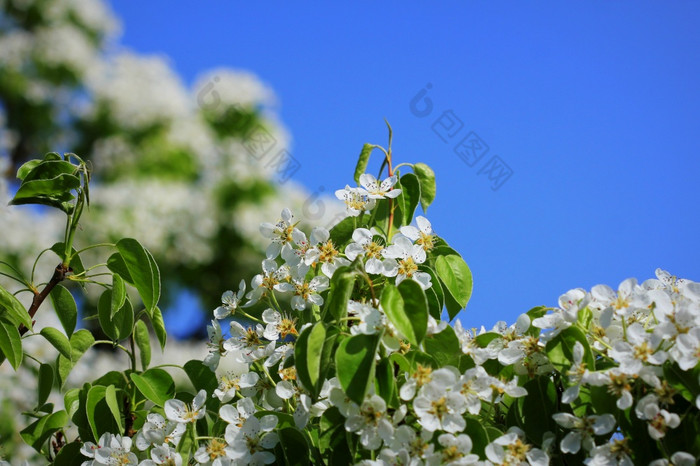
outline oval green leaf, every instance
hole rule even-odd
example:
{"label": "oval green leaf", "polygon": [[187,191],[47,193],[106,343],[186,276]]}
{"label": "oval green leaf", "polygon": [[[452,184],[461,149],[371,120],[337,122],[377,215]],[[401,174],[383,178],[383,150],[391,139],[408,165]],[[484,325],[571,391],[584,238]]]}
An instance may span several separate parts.
{"label": "oval green leaf", "polygon": [[39,333],[48,341],[65,357],[69,359],[72,357],[72,348],[69,339],[63,334],[58,330],[52,327],[45,327]]}
{"label": "oval green leaf", "polygon": [[318,322],[314,325],[306,328],[299,336],[295,344],[294,353],[297,376],[302,385],[311,393],[314,399],[317,397],[317,390],[321,373],[321,360],[323,347],[326,336],[326,331],[323,322]]}
{"label": "oval green leaf", "polygon": [[37,406],[43,405],[46,401],[52,389],[54,380],[54,371],[51,365],[47,364],[41,364],[39,368],[38,379],[38,391]]}
{"label": "oval green leaf", "polygon": [[140,320],[136,323],[134,333],[135,343],[139,350],[141,364],[144,371],[147,369],[151,359],[151,354],[150,335],[147,327],[144,321]]}
{"label": "oval green leaf", "polygon": [[18,329],[14,324],[1,320],[0,321],[0,350],[16,371],[22,362],[23,354],[21,339]]}
{"label": "oval green leaf", "polygon": [[337,349],[335,357],[337,376],[344,391],[349,399],[361,405],[365,396],[374,380],[375,359],[379,344],[379,336],[359,334],[347,338],[342,341]]}
{"label": "oval green leaf", "polygon": [[382,307],[385,313],[394,326],[407,338],[412,345],[419,346],[426,335],[429,314],[426,294],[418,283],[412,280],[405,280],[397,287],[387,283],[380,298]]}
{"label": "oval green leaf", "polygon": [[161,369],[151,369],[139,375],[131,372],[130,377],[138,389],[145,397],[159,406],[163,407],[166,401],[173,398],[175,391],[175,384],[171,376],[165,371]]}
{"label": "oval green leaf", "polygon": [[356,166],[354,174],[354,179],[357,184],[359,184],[359,180],[361,175],[365,173],[371,153],[376,146],[368,143],[365,143],[360,153]]}
{"label": "oval green leaf", "polygon": [[1,286],[0,287],[0,318],[4,318],[17,326],[21,324],[30,329],[32,328],[32,320],[27,311],[18,299],[11,293]]}
{"label": "oval green leaf", "polygon": [[54,287],[50,294],[50,297],[54,308],[68,338],[70,338],[74,331],[77,324],[77,306],[73,295],[64,287],[59,284]]}
{"label": "oval green leaf", "polygon": [[421,196],[420,200],[423,211],[426,212],[428,207],[433,201],[436,195],[436,190],[435,173],[429,166],[423,163],[417,163],[413,165],[413,170],[420,183],[421,192]]}
{"label": "oval green leaf", "polygon": [[[435,262],[435,266],[436,272],[450,296],[454,299],[461,309],[465,308],[472,294],[473,282],[471,271],[465,261],[458,254],[451,254],[438,256]],[[457,315],[458,310],[448,308],[449,319],[453,319]]]}

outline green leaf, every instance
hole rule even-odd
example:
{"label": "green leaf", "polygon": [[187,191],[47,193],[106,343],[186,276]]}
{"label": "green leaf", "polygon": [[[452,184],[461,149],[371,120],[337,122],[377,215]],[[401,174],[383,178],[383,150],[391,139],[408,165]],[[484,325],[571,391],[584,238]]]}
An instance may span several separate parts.
{"label": "green leaf", "polygon": [[457,365],[459,357],[462,353],[461,349],[461,345],[456,335],[454,329],[450,326],[448,326],[440,332],[426,337],[424,344],[426,352],[432,356],[442,365]]}
{"label": "green leaf", "polygon": [[[472,294],[473,283],[471,271],[461,256],[452,254],[438,256],[435,262],[436,273],[444,285],[449,295],[459,304],[460,308],[465,308]],[[456,316],[457,312],[448,310],[449,318],[452,319]]]}
{"label": "green leaf", "polygon": [[398,366],[399,371],[403,372],[407,372],[411,370],[411,366],[410,363],[406,357],[400,353],[396,352],[390,354],[390,360]]}
{"label": "green leaf", "polygon": [[134,319],[134,312],[130,301],[127,297],[124,302],[124,305],[115,313],[113,318],[110,318],[111,314],[112,290],[107,289],[102,294],[98,302],[98,319],[101,327],[105,334],[114,341],[119,341],[130,336],[133,329]]}
{"label": "green leaf", "polygon": [[80,452],[83,443],[79,441],[74,441],[62,447],[54,459],[53,466],[75,466],[81,464],[86,459]]}
{"label": "green leaf", "polygon": [[481,457],[485,457],[485,449],[490,441],[488,434],[483,425],[483,421],[478,416],[468,415],[465,416],[467,423],[464,433],[468,434],[472,441],[472,453],[479,455]]}
{"label": "green leaf", "polygon": [[151,269],[152,273],[153,290],[154,300],[153,307],[147,308],[147,312],[152,315],[157,305],[161,295],[161,280],[160,271],[158,266],[152,254],[146,249],[145,251],[147,255]]}
{"label": "green leaf", "polygon": [[99,439],[102,433],[98,429],[98,416],[96,416],[97,405],[101,402],[105,403],[105,395],[106,387],[102,386],[94,386],[89,389],[87,396],[86,409],[87,419],[94,438]]}
{"label": "green leaf", "polygon": [[431,287],[424,291],[428,302],[428,306],[429,314],[438,321],[441,320],[442,311],[445,304],[445,294],[442,285],[434,271],[428,266],[421,264],[419,267],[419,271],[430,274],[431,282]]}
{"label": "green leaf", "polygon": [[21,338],[18,330],[15,324],[0,320],[0,352],[2,353],[16,371],[22,362],[23,354]]}
{"label": "green leaf", "polygon": [[10,202],[11,205],[38,204],[59,208],[65,212],[70,213],[73,207],[68,203],[75,197],[69,192],[80,187],[80,178],[71,174],[63,174],[50,179],[40,179],[29,181],[24,180],[14,197]]}
{"label": "green leaf", "polygon": [[150,337],[148,329],[144,321],[140,320],[136,323],[134,334],[136,346],[138,347],[143,371],[145,371],[150,363],[151,357],[151,352]]}
{"label": "green leaf", "polygon": [[356,276],[356,272],[346,265],[337,269],[334,273],[330,281],[330,290],[325,303],[323,314],[325,320],[339,320],[347,316],[347,305],[352,293]]}
{"label": "green leaf", "polygon": [[70,359],[72,355],[72,350],[70,342],[68,338],[62,333],[58,330],[52,327],[45,327],[39,333],[48,341],[66,358]]}
{"label": "green leaf", "polygon": [[330,239],[335,247],[342,251],[342,247],[350,241],[355,228],[355,222],[359,224],[362,218],[349,216],[343,219],[329,230]]}
{"label": "green leaf", "polygon": [[20,180],[24,180],[28,173],[32,170],[43,161],[39,159],[35,159],[27,162],[18,168],[16,177]]}
{"label": "green leaf", "polygon": [[700,368],[697,364],[694,368],[685,371],[680,368],[676,362],[672,363],[669,361],[663,365],[663,372],[665,380],[673,387],[679,391],[681,396],[691,403],[693,403],[698,395],[700,395],[700,386],[699,382]]}
{"label": "green leaf", "polygon": [[[160,274],[157,265],[150,254],[137,240],[129,238],[124,238],[117,242],[116,246],[128,272],[127,276],[122,275],[122,278],[136,287],[150,316],[157,305],[160,295]],[[112,271],[121,275],[120,270],[112,270]]]}
{"label": "green leaf", "polygon": [[434,369],[437,369],[441,367],[440,365],[434,357],[426,353],[422,352],[418,350],[412,350],[406,353],[406,358],[410,364],[410,370],[412,371],[416,370],[417,366],[420,365],[424,367],[430,367]]}
{"label": "green leaf", "polygon": [[[33,161],[28,162],[18,169],[18,179],[21,172],[22,174],[22,181],[27,182],[35,180],[43,180],[52,179],[60,175],[73,174],[77,171],[77,167],[71,163],[60,159],[54,159],[46,160],[46,159],[35,164],[32,163]],[[31,169],[27,171],[27,169],[31,164]]]}
{"label": "green leaf", "polygon": [[41,364],[39,368],[38,379],[38,391],[37,406],[43,405],[46,401],[53,387],[54,377],[54,371],[51,365],[47,364]]}
{"label": "green leaf", "polygon": [[[85,271],[84,266],[80,257],[77,253],[77,251],[73,246],[71,249],[71,259],[69,265],[73,273],[79,274]],[[61,242],[56,242],[50,249],[62,260],[64,259],[65,251],[65,243]]]}
{"label": "green leaf", "polygon": [[79,408],[80,402],[79,400],[80,396],[80,388],[74,388],[66,392],[64,396],[64,406],[67,411],[69,416],[72,417]]}
{"label": "green leaf", "polygon": [[114,385],[108,385],[105,391],[105,400],[109,409],[113,416],[118,426],[119,432],[123,432],[124,430],[122,420],[121,407],[122,403],[117,399],[117,391]]}
{"label": "green leaf", "polygon": [[355,169],[354,178],[355,182],[359,185],[360,176],[365,173],[371,153],[376,146],[365,142],[362,149]]}
{"label": "green leaf", "polygon": [[305,436],[300,430],[295,427],[286,427],[277,431],[279,438],[279,448],[282,452],[282,458],[277,459],[284,459],[284,464],[297,466],[310,464],[309,456],[310,448]]}
{"label": "green leaf", "polygon": [[119,252],[115,252],[108,258],[107,262],[107,266],[109,270],[120,275],[127,283],[133,284],[133,279],[131,276],[124,259]]}
{"label": "green leaf", "polygon": [[63,410],[47,415],[39,419],[21,431],[20,434],[24,442],[32,446],[36,451],[40,452],[43,445],[55,432],[65,427],[68,421],[67,413]]}
{"label": "green leaf", "polygon": [[77,324],[77,306],[74,297],[66,288],[59,284],[57,284],[53,289],[50,294],[51,301],[58,317],[65,331],[68,338],[72,335]]}
{"label": "green leaf", "polygon": [[551,416],[561,410],[557,407],[558,401],[556,386],[551,381],[548,376],[539,376],[527,382],[524,386],[528,393],[526,396],[517,399],[517,418],[520,428],[524,430],[528,438],[532,440],[535,444],[541,445],[544,435],[547,431],[555,432],[559,429],[556,423]]}
{"label": "green leaf", "polygon": [[399,332],[405,336],[412,345],[419,346],[426,335],[428,320],[428,303],[425,293],[417,282],[408,279],[401,282],[398,287],[388,284],[383,289],[380,300],[383,309],[386,315]]}
{"label": "green leaf", "polygon": [[71,351],[71,359],[67,358],[62,355],[59,355],[58,360],[58,373],[60,386],[63,386],[70,372],[74,366],[82,356],[94,343],[94,337],[87,329],[80,329],[70,337]]}
{"label": "green leaf", "polygon": [[359,334],[347,338],[342,341],[337,349],[335,357],[337,376],[344,391],[349,399],[359,404],[363,402],[365,396],[373,382],[376,356],[379,345],[379,336]]}
{"label": "green leaf", "polygon": [[32,320],[27,311],[18,299],[11,293],[7,291],[4,287],[0,286],[0,318],[5,318],[16,326],[23,325],[29,329],[32,329]]}
{"label": "green leaf", "polygon": [[[400,182],[402,193],[396,199],[399,204],[403,220],[402,225],[407,225],[411,223],[416,209],[421,198],[421,188],[420,183],[416,175],[411,173],[401,176]],[[394,225],[398,227],[399,225]]]}
{"label": "green leaf", "polygon": [[153,368],[141,374],[131,373],[130,377],[140,392],[148,399],[157,405],[162,407],[167,400],[172,399],[175,393],[175,384],[171,376],[165,370]]}
{"label": "green leaf", "polygon": [[157,307],[155,307],[153,314],[151,317],[151,322],[152,326],[160,345],[162,351],[166,344],[167,338],[167,334],[161,310]]}
{"label": "green leaf", "polygon": [[200,360],[189,360],[183,367],[183,368],[193,385],[196,391],[204,390],[208,393],[213,393],[218,386],[218,381],[214,372]]}
{"label": "green leaf", "polygon": [[570,369],[574,361],[573,354],[573,350],[576,342],[582,343],[584,350],[583,362],[586,364],[586,368],[591,371],[595,371],[595,360],[591,349],[585,334],[578,327],[568,327],[560,332],[557,336],[547,342],[546,351],[548,358],[557,371],[564,373]]}
{"label": "green leaf", "polygon": [[396,378],[395,380],[393,364],[388,358],[382,358],[379,362],[376,368],[376,378],[375,376],[376,393],[384,399],[388,407],[393,408],[398,408],[399,402],[397,395]]}
{"label": "green leaf", "polygon": [[323,381],[321,376],[322,372],[321,361],[323,351],[323,347],[326,339],[326,330],[323,322],[318,322],[314,325],[306,328],[299,336],[295,344],[294,353],[297,376],[302,385],[311,393],[314,400],[316,399],[320,390]]}
{"label": "green leaf", "polygon": [[[528,317],[530,318],[530,322],[534,321],[534,320],[543,316],[547,313],[547,306],[538,306],[531,309],[527,312]],[[541,329],[530,324],[530,328],[526,332],[526,334],[534,337],[538,337],[541,333]]]}
{"label": "green leaf", "polygon": [[426,212],[428,207],[433,201],[436,195],[436,190],[435,173],[429,166],[423,163],[417,163],[413,165],[413,170],[419,181],[420,182],[421,204],[423,211]]}
{"label": "green leaf", "polygon": [[124,281],[119,274],[112,274],[113,283],[111,296],[111,300],[110,311],[111,309],[110,319],[113,319],[115,315],[122,307],[126,299],[126,287]]}

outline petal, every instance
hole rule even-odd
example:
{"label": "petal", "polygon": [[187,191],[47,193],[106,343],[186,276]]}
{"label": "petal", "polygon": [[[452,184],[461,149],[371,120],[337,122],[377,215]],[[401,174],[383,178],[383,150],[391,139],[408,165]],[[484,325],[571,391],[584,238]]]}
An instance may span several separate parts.
{"label": "petal", "polygon": [[581,434],[577,432],[569,432],[561,442],[560,446],[562,453],[570,453],[575,454],[580,450],[581,442]]}
{"label": "petal", "polygon": [[425,217],[421,216],[417,216],[415,220],[417,225],[421,232],[425,233],[424,234],[428,235],[432,234],[432,227],[430,222]]}
{"label": "petal", "polygon": [[413,241],[416,241],[420,236],[420,232],[416,227],[410,226],[404,226],[400,228],[401,235],[402,234],[407,237]]}

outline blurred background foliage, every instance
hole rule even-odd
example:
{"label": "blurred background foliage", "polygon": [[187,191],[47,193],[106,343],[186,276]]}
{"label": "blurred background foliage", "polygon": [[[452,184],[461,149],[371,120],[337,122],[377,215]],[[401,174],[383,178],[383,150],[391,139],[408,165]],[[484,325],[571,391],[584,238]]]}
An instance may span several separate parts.
{"label": "blurred background foliage", "polygon": [[[154,253],[164,280],[164,305],[169,331],[182,338],[203,333],[209,312],[218,304],[222,291],[236,288],[241,278],[250,279],[259,268],[265,241],[258,233],[259,222],[277,220],[284,205],[298,212],[313,212],[299,220],[325,225],[338,215],[335,209],[309,210],[309,193],[288,179],[289,172],[296,168],[288,150],[289,138],[276,118],[276,102],[274,92],[250,72],[223,68],[206,71],[187,88],[164,57],[140,55],[119,46],[119,21],[101,0],[0,0],[0,174],[0,219],[3,231],[0,242],[0,255],[26,272],[39,252],[60,239],[62,227],[55,213],[6,206],[13,189],[16,170],[22,163],[51,151],[74,152],[91,163],[93,178],[90,212],[85,215],[77,247],[134,236]],[[88,293],[86,306],[99,295]],[[92,263],[92,250],[82,260]]]}

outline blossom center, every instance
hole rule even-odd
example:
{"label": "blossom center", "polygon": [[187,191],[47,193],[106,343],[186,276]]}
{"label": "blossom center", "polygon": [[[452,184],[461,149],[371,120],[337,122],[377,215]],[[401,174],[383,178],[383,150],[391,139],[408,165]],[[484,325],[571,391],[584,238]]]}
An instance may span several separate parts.
{"label": "blossom center", "polygon": [[530,445],[523,442],[518,438],[515,442],[507,446],[509,454],[515,459],[521,461],[525,461],[527,452],[531,449]]}
{"label": "blossom center", "polygon": [[226,443],[218,439],[213,439],[206,448],[208,454],[211,461],[217,458],[225,456],[225,451]]}
{"label": "blossom center", "polygon": [[446,397],[443,396],[437,400],[430,403],[432,407],[428,412],[436,417],[441,420],[449,411],[447,403]]}
{"label": "blossom center", "polygon": [[634,347],[634,354],[635,358],[646,362],[653,353],[653,349],[648,345],[647,341],[643,341],[642,343]]}
{"label": "blossom center", "polygon": [[421,245],[426,252],[430,251],[434,248],[435,236],[436,235],[428,234],[420,231],[419,236],[415,243]]}
{"label": "blossom center", "polygon": [[308,300],[309,296],[311,295],[312,291],[310,288],[309,283],[305,282],[304,282],[300,284],[295,284],[295,294],[301,297],[305,300]]}
{"label": "blossom center", "polygon": [[283,318],[279,324],[277,328],[280,333],[282,339],[286,338],[289,335],[299,335],[295,326],[296,322],[296,319]]}
{"label": "blossom center", "polygon": [[273,289],[275,285],[279,284],[279,280],[275,276],[271,274],[272,275],[267,275],[264,277],[260,286],[268,289],[271,290]]}
{"label": "blossom center", "polygon": [[451,462],[463,457],[463,453],[459,451],[458,447],[456,445],[452,445],[442,450],[442,458],[445,463]]}
{"label": "blossom center", "polygon": [[261,344],[261,342],[258,335],[254,329],[250,328],[248,328],[244,337],[245,343],[249,346],[257,346]]}
{"label": "blossom center", "polygon": [[364,246],[365,253],[368,258],[374,258],[381,259],[381,252],[383,248],[382,246],[372,241]]}
{"label": "blossom center", "polygon": [[418,265],[416,264],[411,256],[410,256],[405,259],[399,261],[399,267],[398,274],[403,275],[411,279],[414,273],[418,271]]}
{"label": "blossom center", "polygon": [[233,389],[240,390],[239,381],[239,377],[232,377],[228,375],[224,375],[221,379],[220,385],[224,391],[229,391],[227,390]]}
{"label": "blossom center", "polygon": [[631,391],[631,386],[628,379],[626,375],[622,374],[617,375],[613,373],[610,373],[610,382],[608,385],[608,392],[615,395],[620,396],[626,391]]}
{"label": "blossom center", "polygon": [[319,262],[332,262],[339,253],[334,246],[331,240],[329,240],[320,246],[319,251],[320,249]]}
{"label": "blossom center", "polygon": [[281,370],[280,369],[279,373],[282,379],[287,381],[296,380],[296,376],[297,376],[295,367],[292,366]]}
{"label": "blossom center", "polygon": [[420,387],[428,382],[432,379],[431,375],[432,371],[432,367],[425,367],[420,364],[418,364],[415,371],[412,376],[416,381],[417,385]]}
{"label": "blossom center", "polygon": [[344,201],[347,207],[354,210],[361,211],[365,210],[369,203],[369,199],[367,195],[362,194],[355,192],[346,192]]}

